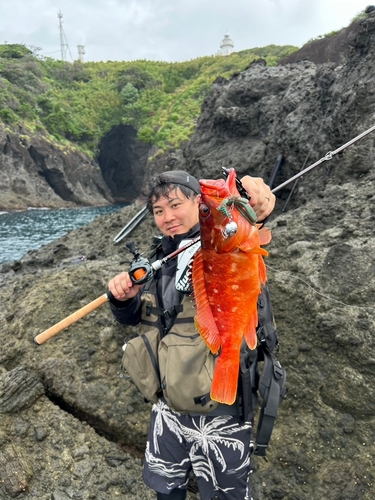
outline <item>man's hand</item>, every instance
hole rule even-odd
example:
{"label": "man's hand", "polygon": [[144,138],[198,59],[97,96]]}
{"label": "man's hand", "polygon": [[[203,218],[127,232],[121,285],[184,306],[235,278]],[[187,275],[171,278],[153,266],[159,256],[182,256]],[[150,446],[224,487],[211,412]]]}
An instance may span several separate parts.
{"label": "man's hand", "polygon": [[263,220],[268,217],[273,210],[275,205],[276,199],[275,195],[272,193],[270,188],[264,183],[263,179],[259,178],[255,178],[248,176],[246,176],[241,179],[243,186],[251,197],[250,204],[253,208],[257,216],[259,222]]}
{"label": "man's hand", "polygon": [[108,282],[108,288],[112,293],[115,298],[120,301],[124,301],[132,298],[137,295],[142,285],[137,285],[133,284],[128,273],[127,272],[123,272]]}

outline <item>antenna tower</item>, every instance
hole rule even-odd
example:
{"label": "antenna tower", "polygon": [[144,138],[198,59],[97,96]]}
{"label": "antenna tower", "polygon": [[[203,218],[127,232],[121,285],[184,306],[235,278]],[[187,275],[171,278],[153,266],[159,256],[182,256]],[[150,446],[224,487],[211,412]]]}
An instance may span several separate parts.
{"label": "antenna tower", "polygon": [[66,58],[68,51],[72,62],[73,60],[67,41],[66,36],[63,29],[62,22],[63,15],[60,10],[58,13],[60,34],[61,55],[61,59],[66,62]]}

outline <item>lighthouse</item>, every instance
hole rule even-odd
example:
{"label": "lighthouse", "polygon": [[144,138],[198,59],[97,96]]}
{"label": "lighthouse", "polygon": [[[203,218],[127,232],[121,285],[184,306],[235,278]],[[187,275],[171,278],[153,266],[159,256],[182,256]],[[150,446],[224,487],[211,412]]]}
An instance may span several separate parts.
{"label": "lighthouse", "polygon": [[234,44],[230,37],[230,34],[227,32],[225,35],[220,47],[220,49],[216,55],[227,56],[233,53],[234,49]]}

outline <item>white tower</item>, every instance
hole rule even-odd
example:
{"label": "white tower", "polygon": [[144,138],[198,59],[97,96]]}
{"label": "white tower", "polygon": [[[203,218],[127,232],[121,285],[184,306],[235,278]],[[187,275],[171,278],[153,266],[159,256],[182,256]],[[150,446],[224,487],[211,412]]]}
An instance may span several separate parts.
{"label": "white tower", "polygon": [[85,62],[84,61],[84,57],[85,53],[84,45],[79,45],[77,46],[78,50],[78,58],[81,63]]}
{"label": "white tower", "polygon": [[230,37],[230,34],[227,32],[225,35],[220,47],[220,49],[216,55],[227,56],[233,53],[234,51],[234,44]]}

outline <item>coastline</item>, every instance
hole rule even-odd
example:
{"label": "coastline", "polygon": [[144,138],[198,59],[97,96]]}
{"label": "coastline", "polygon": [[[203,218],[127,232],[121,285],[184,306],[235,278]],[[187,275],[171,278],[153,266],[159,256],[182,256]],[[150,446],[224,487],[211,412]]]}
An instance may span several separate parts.
{"label": "coastline", "polygon": [[31,250],[37,250],[42,246],[51,242],[63,236],[69,232],[80,228],[88,224],[101,215],[110,214],[120,210],[128,205],[115,204],[114,205],[93,207],[89,206],[59,209],[39,208],[31,207],[27,210],[8,212],[0,212],[0,265],[9,261],[19,260]]}

